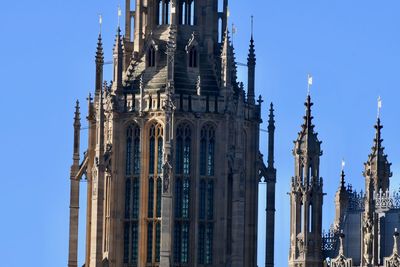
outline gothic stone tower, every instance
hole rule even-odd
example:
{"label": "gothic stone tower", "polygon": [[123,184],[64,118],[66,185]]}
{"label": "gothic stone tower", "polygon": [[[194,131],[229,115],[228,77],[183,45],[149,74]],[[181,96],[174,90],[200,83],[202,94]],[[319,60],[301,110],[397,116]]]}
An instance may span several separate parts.
{"label": "gothic stone tower", "polygon": [[[89,97],[88,106],[89,141],[83,161],[79,160],[79,138],[80,122],[78,105],[75,118],[74,162],[71,171],[71,202],[69,267],[77,267],[77,253],[79,193],[79,182],[84,173],[87,179],[86,267],[195,266],[256,266],[257,252],[257,217],[259,169],[259,128],[261,121],[261,99],[256,103],[254,96],[255,53],[252,37],[248,62],[249,84],[246,98],[242,84],[237,83],[235,58],[227,29],[228,0],[139,0],[133,5],[127,0],[125,37],[118,26],[113,54],[114,74],[112,84],[103,83],[103,69],[104,59],[101,34],[98,43],[96,58],[96,84],[94,98]],[[273,250],[273,237],[269,236],[269,251]]]}
{"label": "gothic stone tower", "polygon": [[290,212],[291,216],[290,229],[290,240],[289,263],[289,267],[318,267],[322,266],[321,244],[322,220],[323,190],[323,181],[319,174],[319,165],[322,152],[320,147],[321,143],[318,139],[312,124],[311,108],[313,104],[309,94],[306,103],[306,114],[304,117],[304,123],[297,139],[293,150],[293,154],[295,158],[295,175],[292,179],[290,197]]}
{"label": "gothic stone tower", "polygon": [[381,192],[385,193],[389,191],[390,181],[392,174],[390,169],[391,165],[388,160],[387,156],[384,152],[384,148],[382,144],[383,140],[381,136],[382,125],[379,116],[378,117],[376,125],[374,126],[376,131],[371,154],[368,156],[368,160],[365,164],[365,169],[363,173],[365,180],[366,191],[365,203],[365,207],[362,224],[363,225],[362,232],[363,237],[362,256],[362,263],[366,266],[374,266],[383,263],[383,256],[381,255],[380,242],[381,244],[380,218],[375,209],[375,195]]}

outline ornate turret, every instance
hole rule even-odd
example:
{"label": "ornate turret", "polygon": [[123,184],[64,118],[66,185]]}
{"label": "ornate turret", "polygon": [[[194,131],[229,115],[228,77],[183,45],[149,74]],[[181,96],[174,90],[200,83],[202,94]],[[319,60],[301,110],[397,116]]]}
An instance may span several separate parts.
{"label": "ornate turret", "polygon": [[309,94],[305,103],[306,109],[306,113],[304,117],[304,123],[295,144],[293,152],[295,159],[295,175],[292,179],[290,197],[291,209],[290,207],[291,221],[290,238],[291,236],[289,259],[289,266],[292,267],[300,265],[310,267],[318,267],[322,265],[321,245],[322,223],[323,185],[322,179],[319,175],[319,162],[322,152],[320,147],[321,143],[318,139],[317,135],[314,131],[314,126],[312,122],[311,108],[313,104]]}

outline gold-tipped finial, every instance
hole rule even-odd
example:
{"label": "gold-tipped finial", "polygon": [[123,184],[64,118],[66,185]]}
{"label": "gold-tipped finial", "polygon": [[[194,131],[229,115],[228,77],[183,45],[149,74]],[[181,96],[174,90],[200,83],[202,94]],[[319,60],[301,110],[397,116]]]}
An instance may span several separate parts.
{"label": "gold-tipped finial", "polygon": [[341,170],[344,171],[344,170],[346,163],[344,159],[342,159],[341,164]]}
{"label": "gold-tipped finial", "polygon": [[309,96],[310,94],[311,87],[313,83],[313,78],[311,74],[308,74],[307,81],[308,81],[308,85],[307,92]]}
{"label": "gold-tipped finial", "polygon": [[254,17],[252,14],[251,19],[251,37],[253,37],[254,31]]}
{"label": "gold-tipped finial", "polygon": [[120,17],[121,19],[122,13],[121,7],[119,4],[118,6],[118,27],[120,27]]}
{"label": "gold-tipped finial", "polygon": [[382,100],[380,96],[378,98],[378,108],[377,117],[380,118],[382,106]]}
{"label": "gold-tipped finial", "polygon": [[98,15],[99,19],[99,23],[100,35],[102,31],[102,29],[103,19],[102,14],[100,14]]}

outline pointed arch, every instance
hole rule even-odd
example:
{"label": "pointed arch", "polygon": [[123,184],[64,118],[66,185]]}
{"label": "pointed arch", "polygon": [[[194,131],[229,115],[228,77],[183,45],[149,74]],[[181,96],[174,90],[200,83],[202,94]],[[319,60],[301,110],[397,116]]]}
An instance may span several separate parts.
{"label": "pointed arch", "polygon": [[215,161],[215,126],[210,123],[205,123],[202,127],[200,133],[200,171],[199,206],[199,224],[198,229],[199,233],[198,246],[199,247],[198,254],[198,264],[202,265],[204,264],[208,265],[212,264],[213,258],[212,249],[213,251],[214,207],[214,178],[215,173],[214,169]]}
{"label": "pointed arch", "polygon": [[147,244],[146,259],[148,264],[155,265],[160,261],[160,252],[161,240],[160,223],[162,212],[162,178],[163,148],[164,129],[162,123],[156,120],[152,120],[146,125],[145,129],[148,139],[147,150],[148,174],[147,197],[147,210],[148,208],[147,217]]}

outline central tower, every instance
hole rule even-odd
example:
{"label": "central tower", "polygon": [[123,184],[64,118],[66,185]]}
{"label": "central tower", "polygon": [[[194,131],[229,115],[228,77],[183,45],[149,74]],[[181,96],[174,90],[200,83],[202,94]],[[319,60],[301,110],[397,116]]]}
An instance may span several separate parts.
{"label": "central tower", "polygon": [[[74,163],[71,170],[71,214],[69,267],[77,267],[77,231],[79,200],[79,181],[85,173],[88,184],[87,212],[86,267],[193,266],[218,266],[257,267],[257,219],[259,171],[259,137],[262,100],[255,102],[255,53],[253,36],[250,43],[248,65],[249,81],[247,98],[243,84],[237,82],[234,52],[227,29],[228,1],[206,0],[139,0],[135,2],[126,0],[125,36],[118,26],[113,53],[114,72],[112,84],[103,83],[104,53],[100,34],[96,57],[96,84],[94,98],[88,98],[89,143],[83,161],[79,163],[79,105],[76,112],[75,130]],[[273,234],[269,239],[269,252],[273,254]],[[273,138],[270,145],[273,150]]]}

